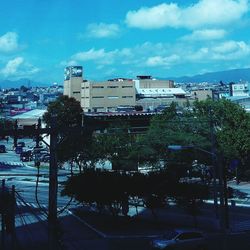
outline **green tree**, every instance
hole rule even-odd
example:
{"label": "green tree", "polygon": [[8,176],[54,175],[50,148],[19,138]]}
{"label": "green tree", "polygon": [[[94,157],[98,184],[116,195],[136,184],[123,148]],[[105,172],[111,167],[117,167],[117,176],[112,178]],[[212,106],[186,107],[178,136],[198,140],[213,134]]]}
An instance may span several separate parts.
{"label": "green tree", "polygon": [[81,126],[82,120],[83,111],[80,105],[80,102],[75,99],[76,98],[65,96],[60,96],[56,101],[52,102],[50,102],[48,106],[47,111],[44,115],[43,118],[47,126],[51,126],[52,117],[55,116],[56,118],[56,125],[58,129],[65,128],[63,127],[68,127]]}
{"label": "green tree", "polygon": [[216,146],[226,159],[226,164],[229,165],[232,160],[237,159],[241,162],[242,171],[245,171],[249,166],[250,142],[250,115],[245,111],[243,107],[228,100],[222,99],[218,101],[214,101],[209,99],[205,101],[196,102],[194,106],[194,113],[198,119],[211,119],[213,122],[215,131],[216,139]]}
{"label": "green tree", "polygon": [[134,149],[134,144],[136,140],[136,135],[129,133],[129,126],[123,122],[119,121],[114,123],[113,122],[112,126],[107,129],[106,133],[100,134],[94,134],[92,145],[92,149],[95,153],[95,157],[97,157],[100,161],[104,162],[108,160],[112,163],[112,169],[117,170],[137,170],[137,160]]}
{"label": "green tree", "polygon": [[152,119],[149,129],[146,135],[140,138],[140,143],[145,146],[140,148],[139,153],[142,160],[144,155],[150,159],[149,165],[153,163],[156,166],[164,164],[170,168],[173,166],[172,168],[177,178],[179,178],[183,175],[182,172],[186,172],[191,166],[194,158],[194,152],[188,150],[184,150],[177,152],[172,152],[167,150],[167,146],[176,144],[185,146],[192,145],[199,145],[200,147],[207,148],[209,147],[209,127],[201,120],[197,119],[193,113],[189,111],[178,112],[176,106],[173,102],[169,108],[165,109],[163,113],[158,115]]}
{"label": "green tree", "polygon": [[87,144],[86,142],[89,138],[84,131],[78,130],[75,133],[73,130],[69,130],[69,128],[80,128],[82,124],[82,119],[83,111],[81,107],[79,102],[75,99],[67,96],[60,96],[56,101],[49,103],[47,111],[44,115],[43,118],[47,126],[51,126],[52,121],[54,116],[54,122],[59,134],[58,147],[57,153],[59,164],[67,161],[74,162],[79,158],[79,154],[83,152]]}
{"label": "green tree", "polygon": [[[192,172],[193,161],[197,159],[200,164],[211,165],[212,157],[208,157],[208,153],[203,153],[198,150],[194,150],[189,149],[176,152],[167,151],[166,146],[175,144],[185,146],[191,145],[211,152],[213,146],[215,147],[218,154],[223,154],[227,167],[233,159],[238,159],[241,164],[241,171],[245,171],[249,167],[250,139],[250,116],[241,106],[224,99],[218,101],[214,101],[210,98],[204,101],[196,101],[192,111],[186,111],[178,112],[174,103],[162,113],[153,118],[147,134],[140,138],[140,143],[144,147],[140,147],[138,151],[141,159],[145,156],[151,159],[150,164],[161,165],[165,162],[167,167],[173,169],[173,174],[179,178],[183,177],[187,171]],[[212,132],[214,135],[214,145],[211,144]]]}

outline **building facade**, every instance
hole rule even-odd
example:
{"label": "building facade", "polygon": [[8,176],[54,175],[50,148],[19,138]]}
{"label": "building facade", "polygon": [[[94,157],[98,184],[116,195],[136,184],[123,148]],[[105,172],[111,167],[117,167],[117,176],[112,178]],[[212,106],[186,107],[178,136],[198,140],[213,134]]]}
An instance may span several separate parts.
{"label": "building facade", "polygon": [[137,105],[142,106],[144,110],[154,110],[161,105],[170,105],[170,103],[174,101],[182,105],[186,102],[186,92],[181,88],[174,88],[174,82],[170,80],[158,80],[154,79],[150,76],[137,76],[136,80],[123,78],[109,79],[111,80],[97,82],[84,80],[81,66],[73,66],[65,68],[64,95],[71,97],[73,97],[81,103],[81,106],[85,112],[104,112],[115,111],[119,108],[123,107],[126,108],[133,107]]}
{"label": "building facade", "polygon": [[64,90],[63,94],[68,96],[70,97],[74,97],[77,101],[81,102],[81,87],[83,80],[83,71],[81,66],[69,66],[71,67],[66,67],[64,73]]}
{"label": "building facade", "polygon": [[84,111],[90,111],[99,112],[106,111],[115,111],[118,106],[136,106],[135,91],[135,86],[134,81],[127,79],[114,79],[109,81],[97,82],[83,81],[81,89],[81,105]]}
{"label": "building facade", "polygon": [[241,97],[246,96],[244,97],[249,96],[249,84],[246,82],[242,82],[240,83],[230,83],[229,87],[230,95],[231,96],[243,96]]}

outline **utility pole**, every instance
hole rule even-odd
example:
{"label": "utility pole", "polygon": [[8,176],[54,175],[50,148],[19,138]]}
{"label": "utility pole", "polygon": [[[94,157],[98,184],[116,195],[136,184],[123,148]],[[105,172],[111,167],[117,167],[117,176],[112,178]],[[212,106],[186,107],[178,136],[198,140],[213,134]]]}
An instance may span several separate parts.
{"label": "utility pole", "polygon": [[14,146],[16,149],[17,145],[17,133],[18,125],[17,120],[15,120],[14,127]]}
{"label": "utility pole", "polygon": [[40,134],[41,124],[41,120],[39,117],[36,131],[35,142],[36,140],[36,145],[37,149],[39,147],[40,137],[41,132]]}
{"label": "utility pole", "polygon": [[223,155],[221,155],[219,156],[220,172],[220,177],[221,181],[220,182],[220,188],[221,196],[220,194],[221,204],[221,222],[223,227],[222,227],[225,232],[229,229],[229,215],[228,200],[228,196],[227,177],[227,170],[224,164],[224,159]]}
{"label": "utility pole", "polygon": [[4,205],[5,199],[5,179],[3,179],[2,182],[1,198],[2,202],[1,211],[2,209],[1,214],[2,223],[1,226],[1,249],[5,250],[5,213],[4,209],[5,203]]}
{"label": "utility pole", "polygon": [[57,246],[57,193],[58,186],[57,173],[57,151],[56,153],[57,146],[58,132],[56,126],[55,117],[52,117],[51,125],[50,142],[50,156],[49,177],[49,205],[48,226],[48,234],[49,246],[49,250],[54,250],[58,249]]}
{"label": "utility pole", "polygon": [[218,164],[218,160],[216,156],[215,143],[214,125],[213,119],[212,116],[211,107],[209,107],[209,113],[210,129],[211,147],[211,151],[213,170],[213,191],[214,205],[216,218],[218,218],[218,202],[217,195],[218,197],[217,182],[217,178]]}
{"label": "utility pole", "polygon": [[15,191],[15,187],[16,186],[12,185],[11,194],[10,212],[11,220],[10,219],[11,226],[10,224],[11,232],[11,245],[12,249],[16,249],[16,238],[15,221],[15,212],[16,202]]}

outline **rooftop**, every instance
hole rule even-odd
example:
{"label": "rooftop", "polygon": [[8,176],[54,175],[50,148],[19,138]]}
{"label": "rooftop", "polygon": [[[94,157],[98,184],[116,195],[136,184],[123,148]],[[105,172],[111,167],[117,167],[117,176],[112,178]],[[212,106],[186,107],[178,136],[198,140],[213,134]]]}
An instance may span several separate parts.
{"label": "rooftop", "polygon": [[47,110],[35,109],[34,110],[28,111],[24,113],[13,116],[12,115],[12,119],[36,119],[41,118],[46,111]]}

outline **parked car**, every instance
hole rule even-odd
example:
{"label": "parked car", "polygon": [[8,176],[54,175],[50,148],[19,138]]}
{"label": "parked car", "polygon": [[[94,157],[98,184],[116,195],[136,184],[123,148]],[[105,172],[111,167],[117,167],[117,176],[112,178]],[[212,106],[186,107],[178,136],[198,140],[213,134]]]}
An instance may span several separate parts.
{"label": "parked car", "polygon": [[17,154],[21,154],[23,151],[23,146],[17,146],[15,149],[15,153]]}
{"label": "parked car", "polygon": [[204,250],[206,249],[206,245],[205,238],[202,232],[194,230],[193,230],[179,229],[181,230],[177,230],[166,233],[166,234],[159,238],[157,238],[151,241],[151,245],[152,249],[178,249],[189,250],[193,249],[198,250]]}
{"label": "parked car", "polygon": [[25,142],[21,141],[17,143],[17,146],[24,147],[25,147]]}
{"label": "parked car", "polygon": [[42,156],[41,154],[40,161],[43,162],[50,162],[50,155],[48,154],[43,154]]}
{"label": "parked car", "polygon": [[20,156],[20,160],[24,162],[32,161],[31,160],[31,150],[29,150],[21,152]]}
{"label": "parked car", "polygon": [[5,145],[0,145],[0,153],[6,153],[6,149]]}
{"label": "parked car", "polygon": [[[32,153],[32,160],[37,161],[45,161],[45,163],[48,159],[49,155],[49,151],[46,149],[42,147],[34,147]],[[42,158],[47,157],[45,160]]]}

